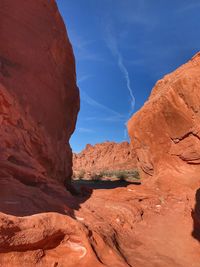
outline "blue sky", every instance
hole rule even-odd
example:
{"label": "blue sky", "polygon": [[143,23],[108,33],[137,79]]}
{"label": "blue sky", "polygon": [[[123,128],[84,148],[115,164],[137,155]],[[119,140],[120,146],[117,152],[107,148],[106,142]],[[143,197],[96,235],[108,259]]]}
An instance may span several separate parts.
{"label": "blue sky", "polygon": [[126,123],[130,116],[140,108],[147,99],[155,82],[166,74],[172,71],[192,57],[200,48],[200,0],[99,0],[56,0],[66,25],[69,37],[72,43],[76,60],[77,80],[81,96],[81,109],[78,118],[76,129],[70,141],[73,151],[78,152],[82,150],[87,143],[94,144],[109,140],[119,142],[127,140]]}

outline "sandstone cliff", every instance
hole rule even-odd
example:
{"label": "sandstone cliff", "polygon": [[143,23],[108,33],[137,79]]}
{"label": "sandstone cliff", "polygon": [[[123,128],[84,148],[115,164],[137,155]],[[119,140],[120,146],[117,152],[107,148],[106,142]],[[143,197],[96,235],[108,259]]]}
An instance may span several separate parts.
{"label": "sandstone cliff", "polygon": [[[47,267],[51,266],[86,267],[93,266],[97,267],[109,265],[122,267],[127,266],[126,262],[115,247],[104,239],[103,235],[89,229],[77,212],[86,198],[75,198],[67,191],[63,184],[69,181],[72,171],[72,155],[68,140],[74,129],[79,105],[79,96],[76,81],[74,58],[71,46],[63,23],[54,0],[0,0],[0,35],[1,39],[0,50],[0,144],[0,267],[33,267],[38,266]],[[84,210],[84,217],[88,217]],[[104,251],[103,255],[99,254]]]}
{"label": "sandstone cliff", "polygon": [[0,0],[0,7],[1,12],[0,21],[0,109],[0,121],[1,125],[0,132],[0,159],[1,173],[11,173],[20,176],[39,177],[38,179],[46,176],[59,180],[63,182],[71,177],[71,150],[68,141],[75,127],[76,118],[79,107],[79,95],[76,83],[76,79],[74,59],[71,45],[66,34],[65,28],[54,1]]}
{"label": "sandstone cliff", "polygon": [[143,177],[153,176],[156,177],[166,176],[166,171],[170,176],[171,183],[176,182],[180,184],[192,185],[199,184],[200,179],[198,174],[200,170],[200,130],[199,126],[200,118],[200,96],[199,92],[200,88],[200,54],[198,53],[187,63],[179,68],[171,74],[167,75],[161,80],[157,82],[148,100],[142,109],[135,114],[130,120],[128,126],[133,147],[136,152],[138,160],[138,165],[143,173]]}
{"label": "sandstone cliff", "polygon": [[103,143],[97,144],[93,146],[88,144],[84,150],[78,154],[73,154],[73,171],[77,173],[81,171],[88,173],[96,173],[102,171],[125,170],[132,170],[136,168],[136,157],[134,152],[131,148],[130,144],[127,142],[118,143],[112,142],[105,142]]}

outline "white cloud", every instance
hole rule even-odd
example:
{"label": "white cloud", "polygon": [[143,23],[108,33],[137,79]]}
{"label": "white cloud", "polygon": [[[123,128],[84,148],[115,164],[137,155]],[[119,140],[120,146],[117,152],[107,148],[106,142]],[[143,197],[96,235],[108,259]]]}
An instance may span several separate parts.
{"label": "white cloud", "polygon": [[81,127],[78,127],[77,130],[78,132],[85,133],[95,133],[95,131],[93,129]]}
{"label": "white cloud", "polygon": [[127,117],[122,115],[118,116],[114,116],[100,117],[94,116],[96,117],[86,117],[85,120],[88,121],[96,121],[111,122],[122,122],[126,121]]}
{"label": "white cloud", "polygon": [[123,117],[123,115],[116,111],[108,107],[97,101],[88,95],[82,90],[81,93],[81,97],[83,101],[84,101],[88,104],[94,107],[105,111],[108,112],[108,113],[118,117]]}
{"label": "white cloud", "polygon": [[109,61],[104,58],[101,54],[96,51],[92,51],[94,50],[91,48],[95,48],[94,44],[100,40],[87,39],[87,36],[82,37],[75,32],[77,31],[70,31],[69,34],[71,42],[73,46],[74,51],[76,58],[77,61],[95,61],[99,62],[110,63]]}
{"label": "white cloud", "polygon": [[80,77],[77,81],[78,85],[83,82],[91,78],[92,77],[94,76],[92,75],[84,75]]}

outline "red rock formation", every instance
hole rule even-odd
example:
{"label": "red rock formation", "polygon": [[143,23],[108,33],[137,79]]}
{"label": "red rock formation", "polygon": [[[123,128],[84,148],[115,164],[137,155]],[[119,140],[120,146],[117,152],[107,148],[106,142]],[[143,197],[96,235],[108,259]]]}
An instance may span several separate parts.
{"label": "red rock formation", "polygon": [[[136,151],[142,173],[149,178],[140,186],[130,185],[126,188],[120,188],[112,190],[94,190],[90,198],[81,205],[81,209],[75,211],[75,217],[90,229],[91,233],[90,241],[98,258],[105,265],[112,266],[112,253],[108,257],[97,236],[101,236],[109,248],[116,251],[125,266],[148,267],[169,267],[183,267],[188,266],[199,267],[200,257],[200,249],[199,245],[200,239],[200,205],[198,151],[198,110],[200,82],[198,76],[200,72],[200,58],[197,54],[191,61],[163,79],[163,81],[158,82],[151,95],[149,100],[139,112],[133,116],[129,123],[129,130],[133,147]],[[118,266],[119,262],[113,266]]]}
{"label": "red rock formation", "polygon": [[[72,156],[68,141],[73,131],[79,106],[78,90],[75,81],[74,57],[64,26],[57,9],[55,1],[15,0],[0,0],[0,35],[1,39],[0,50],[0,144],[0,266],[5,267],[61,266],[98,267],[107,265],[123,267],[127,265],[125,261],[116,248],[109,245],[99,233],[92,233],[80,220],[73,211],[80,209],[80,203],[87,199],[73,198],[63,185],[71,174]],[[104,254],[99,255],[100,251]]]}
{"label": "red rock formation", "polygon": [[[157,214],[152,217],[153,208],[149,208],[150,214],[146,215],[147,211],[143,210],[143,223],[144,229],[142,230],[138,224],[134,226],[136,234],[134,238],[143,243],[138,248],[138,253],[142,253],[146,258],[149,254],[149,265],[144,258],[144,264],[140,265],[141,261],[138,266],[198,266],[200,258],[199,253],[200,231],[200,193],[199,189],[200,181],[199,173],[200,169],[199,158],[200,158],[199,145],[200,134],[199,133],[199,109],[200,97],[199,93],[200,87],[200,53],[197,53],[190,61],[162,79],[158,81],[151,94],[149,99],[145,104],[142,109],[135,114],[129,121],[128,126],[132,144],[137,156],[142,178],[146,178],[143,187],[149,200],[149,206],[153,199],[148,192],[148,190],[153,190],[156,203]],[[146,253],[142,248],[146,247]],[[158,253],[156,257],[156,250]]]}
{"label": "red rock formation", "polygon": [[35,177],[39,177],[48,176],[63,182],[67,179],[71,177],[71,150],[68,141],[74,129],[77,113],[79,108],[78,91],[75,80],[76,78],[73,52],[67,36],[65,28],[54,1],[36,1],[0,0],[0,7],[1,12],[0,21],[0,108],[1,106],[0,119],[1,126],[0,130],[1,142],[0,146],[1,152],[0,158],[1,172],[7,169],[11,172],[26,173],[30,176]]}
{"label": "red rock formation", "polygon": [[[0,267],[47,267],[51,266],[84,267],[126,267],[130,266],[143,267],[184,267],[188,266],[199,267],[199,205],[199,193],[193,189],[179,186],[176,191],[165,190],[157,184],[152,187],[131,185],[126,188],[120,188],[113,190],[88,190],[88,199],[80,197],[74,198],[65,189],[63,183],[71,174],[71,152],[67,141],[74,128],[78,107],[78,91],[76,87],[73,53],[54,0],[0,0],[0,35],[1,39],[0,48],[0,170]],[[198,81],[199,58],[197,55],[191,62],[184,66],[168,81],[170,89],[166,89],[166,97],[162,96],[162,90],[154,90],[153,96],[155,108],[138,113],[129,125],[132,137],[132,129],[136,129],[135,143],[141,167],[148,173],[159,175],[169,165],[171,170],[178,162],[191,182],[190,170],[194,169],[190,163],[198,163],[198,143],[195,138],[199,134],[192,127],[198,125]],[[187,77],[173,93],[173,85],[170,81],[176,82],[176,77]],[[159,121],[157,109],[161,112],[167,111],[165,121]],[[184,136],[186,125],[191,125],[191,132]],[[140,133],[148,127],[151,133]],[[169,137],[173,139],[169,150]],[[194,96],[188,91],[187,86],[193,92]],[[149,116],[151,124],[145,119]],[[156,133],[154,127],[161,132]],[[173,132],[175,126],[179,127]],[[165,173],[169,176],[169,171]]]}
{"label": "red rock formation", "polygon": [[[200,220],[194,223],[191,215],[191,211],[195,203],[195,190],[179,188],[176,192],[163,191],[158,187],[151,188],[143,185],[139,186],[130,185],[126,188],[120,188],[109,190],[94,190],[92,195],[86,202],[81,205],[81,209],[75,212],[76,218],[90,229],[91,232],[90,241],[100,261],[106,266],[119,266],[120,257],[122,266],[151,267],[159,266],[160,267],[184,267],[188,266],[199,267],[200,257],[199,253],[200,249],[198,240],[200,241],[198,225]],[[118,262],[113,257],[114,255],[113,250],[119,255]],[[100,235],[106,244],[102,245],[102,241],[98,239]],[[199,208],[200,203],[195,208],[194,215]]]}
{"label": "red rock formation", "polygon": [[134,151],[131,148],[128,142],[117,143],[113,142],[105,142],[103,143],[97,144],[93,146],[88,144],[84,150],[81,153],[73,155],[73,168],[74,172],[78,172],[83,171],[91,173],[96,173],[100,171],[110,170],[108,171],[117,170],[132,170],[136,168],[136,159]]}
{"label": "red rock formation", "polygon": [[[141,170],[142,177],[146,177],[145,183],[138,187],[131,185],[126,188],[111,190],[97,190],[92,194],[91,198],[84,203],[79,211],[75,212],[76,216],[84,221],[85,225],[94,232],[104,236],[104,240],[112,247],[117,247],[118,251],[129,266],[146,267],[165,267],[170,266],[174,267],[199,266],[200,258],[200,194],[199,187],[200,183],[199,172],[199,105],[200,101],[199,97],[200,83],[199,77],[200,71],[200,57],[198,53],[193,59],[157,83],[149,99],[142,109],[135,114],[131,119],[128,126],[132,144],[139,160],[138,165]],[[96,254],[103,260],[103,255],[99,249]]]}
{"label": "red rock formation", "polygon": [[155,177],[166,176],[166,172],[170,173],[170,183],[176,182],[182,184],[192,185],[199,184],[200,179],[198,174],[200,170],[200,130],[199,126],[200,118],[200,107],[199,109],[200,97],[199,93],[200,87],[199,79],[200,71],[200,54],[197,54],[186,64],[182,66],[172,73],[166,76],[161,80],[157,82],[151,94],[149,99],[141,110],[134,115],[129,122],[128,127],[133,147],[136,152],[138,160],[138,164],[144,176],[148,177],[153,175]]}

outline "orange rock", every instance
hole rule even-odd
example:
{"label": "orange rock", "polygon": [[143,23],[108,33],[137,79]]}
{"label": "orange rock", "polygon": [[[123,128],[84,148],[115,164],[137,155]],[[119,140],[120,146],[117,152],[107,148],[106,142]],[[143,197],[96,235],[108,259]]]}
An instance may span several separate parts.
{"label": "orange rock", "polygon": [[96,173],[101,171],[110,170],[110,171],[115,170],[131,170],[136,168],[136,159],[135,154],[128,142],[117,143],[113,142],[105,142],[103,143],[97,144],[93,146],[88,144],[84,150],[78,154],[73,153],[73,171],[78,172],[83,171],[87,173]]}
{"label": "orange rock", "polygon": [[[199,267],[200,257],[199,250],[200,234],[200,212],[199,169],[199,143],[198,132],[199,118],[200,60],[200,56],[196,55],[191,61],[157,83],[149,99],[142,109],[135,114],[131,119],[128,126],[132,145],[138,159],[138,165],[145,182],[141,186],[130,185],[126,188],[120,188],[109,190],[93,190],[91,197],[81,204],[81,208],[75,211],[76,218],[84,223],[91,232],[90,242],[95,250],[98,257],[105,265],[111,266],[113,256],[112,252],[113,248],[124,261],[124,266],[149,267],[169,267],[184,267],[188,266]],[[96,235],[103,236],[103,240],[112,250],[108,259]]]}
{"label": "orange rock", "polygon": [[7,267],[16,266],[14,267],[23,266],[28,266],[32,267],[39,266],[67,266],[71,267],[78,266],[82,267],[91,266],[95,266],[99,267],[103,266],[96,258],[96,256],[88,240],[88,231],[74,220],[67,216],[65,216],[55,213],[49,213],[39,214],[29,217],[18,218],[0,213],[0,236],[6,237],[0,239],[0,251],[1,255],[0,260],[0,266]]}
{"label": "orange rock", "polygon": [[29,1],[1,0],[0,35],[1,40],[0,47],[0,121],[1,124],[0,133],[1,142],[0,147],[1,151],[0,158],[1,172],[16,172],[17,169],[18,174],[25,173],[33,179],[42,179],[45,175],[63,182],[71,178],[71,156],[71,149],[68,141],[74,129],[77,114],[79,107],[79,95],[76,83],[76,79],[74,57],[70,43],[68,39],[64,25],[54,1],[42,1],[38,2],[33,0]]}
{"label": "orange rock", "polygon": [[[164,177],[168,180],[166,184],[174,183],[183,184],[196,187],[200,181],[199,173],[200,169],[200,141],[199,143],[200,136],[199,129],[200,115],[199,111],[200,95],[199,93],[200,87],[199,77],[200,73],[200,54],[198,53],[187,63],[157,82],[148,100],[142,109],[135,114],[129,121],[128,126],[130,136],[133,148],[136,152],[138,160],[138,165],[144,177],[154,176],[155,177]],[[167,179],[166,172],[169,174]]]}
{"label": "orange rock", "polygon": [[[200,179],[199,175],[200,169],[200,142],[199,125],[200,119],[199,110],[200,96],[199,92],[200,88],[200,53],[198,53],[187,63],[157,82],[148,100],[142,108],[129,120],[128,127],[133,148],[137,155],[138,163],[142,178],[144,178],[145,191],[149,188],[155,189],[155,194],[162,194],[156,197],[158,202],[155,206],[157,214],[151,220],[151,216],[145,219],[147,228],[142,230],[139,225],[135,226],[135,230],[138,234],[139,239],[147,248],[146,252],[142,252],[145,256],[149,255],[150,259],[149,265],[145,262],[142,266],[180,266],[198,266],[200,258],[199,259],[200,223],[200,204],[199,189]],[[159,251],[159,255],[165,255],[165,259],[162,263],[161,256],[155,255],[154,251]],[[154,260],[150,257],[154,254]],[[148,240],[147,236],[153,238]],[[180,229],[184,228],[184,232]]]}
{"label": "orange rock", "polygon": [[[108,265],[115,267],[123,267],[127,265],[124,259],[120,256],[115,248],[109,246],[102,235],[93,232],[77,219],[74,210],[79,210],[82,202],[86,200],[86,196],[74,198],[66,189],[63,184],[69,181],[72,171],[72,154],[68,141],[74,129],[79,105],[79,96],[76,81],[74,58],[71,46],[66,34],[65,28],[54,0],[47,1],[43,0],[38,1],[32,0],[0,0],[1,13],[0,22],[0,125],[0,255],[0,266],[5,267],[61,266],[76,267],[98,267]],[[99,251],[104,252],[102,256],[98,255]],[[87,192],[88,198],[92,192]]]}
{"label": "orange rock", "polygon": [[[90,198],[83,203],[78,211],[75,211],[76,218],[90,229],[91,233],[90,242],[95,250],[98,258],[106,266],[118,266],[120,257],[122,266],[151,267],[159,266],[160,267],[183,267],[188,266],[199,267],[199,244],[197,236],[199,221],[194,222],[191,216],[191,211],[195,204],[194,197],[194,192],[188,188],[187,192],[181,189],[176,192],[171,192],[163,191],[155,187],[153,188],[142,185],[138,186],[130,185],[126,188],[120,188],[108,190],[94,190]],[[114,251],[120,256],[117,263]],[[102,245],[102,241],[99,241],[99,235],[106,242]],[[195,207],[195,213],[199,210]]]}

